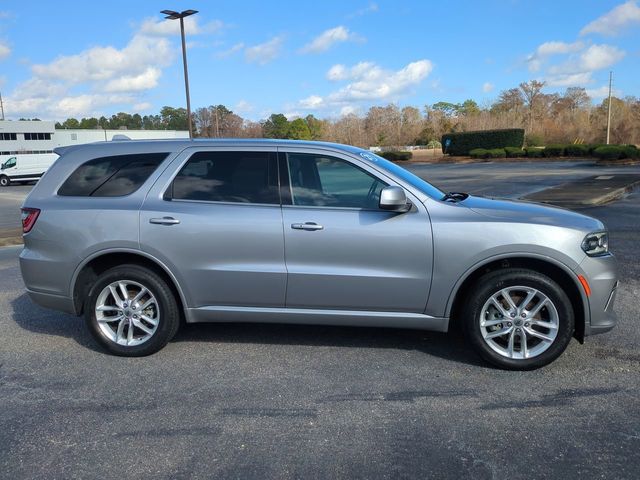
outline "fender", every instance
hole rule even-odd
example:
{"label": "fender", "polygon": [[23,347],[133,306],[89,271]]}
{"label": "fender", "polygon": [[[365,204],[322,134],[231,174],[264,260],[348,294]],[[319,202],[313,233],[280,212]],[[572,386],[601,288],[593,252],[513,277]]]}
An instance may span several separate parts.
{"label": "fender", "polygon": [[108,254],[119,253],[125,253],[134,254],[146,258],[161,268],[169,277],[175,286],[181,299],[186,322],[190,322],[190,315],[187,300],[182,288],[175,276],[165,264],[153,256],[143,251],[129,248],[109,248],[96,251],[84,259],[76,268],[72,276],[69,288],[70,298],[74,299],[73,295],[77,280],[80,273],[88,263],[97,258]]}

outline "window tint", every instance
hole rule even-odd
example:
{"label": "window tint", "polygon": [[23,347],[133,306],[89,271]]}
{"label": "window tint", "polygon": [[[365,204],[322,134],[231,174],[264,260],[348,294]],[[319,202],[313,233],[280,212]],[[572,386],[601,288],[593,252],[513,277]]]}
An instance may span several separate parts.
{"label": "window tint", "polygon": [[348,162],[332,157],[310,154],[295,154],[289,153],[287,158],[292,191],[292,201],[293,205],[310,206],[324,206],[374,209],[378,208],[381,191],[387,184],[352,164]]}
{"label": "window tint", "polygon": [[13,157],[9,159],[2,165],[3,170],[4,169],[10,168],[16,166],[16,159],[17,158]]}
{"label": "window tint", "polygon": [[198,152],[191,157],[175,178],[172,185],[172,199],[192,200],[249,203],[279,204],[277,158],[275,153],[267,152]]}
{"label": "window tint", "polygon": [[167,157],[168,153],[151,153],[149,154],[134,154],[97,158],[83,164],[73,172],[58,191],[58,195],[67,196],[90,196],[103,197],[124,196],[132,193],[138,189],[156,169],[161,162]]}

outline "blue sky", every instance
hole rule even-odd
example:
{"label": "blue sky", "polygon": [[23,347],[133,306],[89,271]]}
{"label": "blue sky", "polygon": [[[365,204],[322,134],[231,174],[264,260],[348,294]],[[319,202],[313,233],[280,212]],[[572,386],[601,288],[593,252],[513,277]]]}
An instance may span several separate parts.
{"label": "blue sky", "polygon": [[57,2],[3,0],[0,4],[0,86],[8,118],[33,117],[61,120],[68,118],[125,112],[156,113],[163,105],[184,106],[184,92],[177,22],[164,21],[158,12],[164,8],[200,10],[187,24],[189,69],[193,107],[223,104],[246,118],[258,120],[278,111],[291,116],[311,114],[321,117],[335,117],[351,112],[365,112],[370,106],[391,103],[421,107],[440,101],[459,102],[471,97],[481,104],[492,102],[501,91],[532,79],[545,80],[547,92],[561,91],[570,86],[584,86],[598,103],[605,96],[609,70],[613,70],[615,94],[640,96],[640,7],[638,0],[626,1],[591,0],[569,1],[526,0],[434,2],[425,0],[327,1],[161,1]]}

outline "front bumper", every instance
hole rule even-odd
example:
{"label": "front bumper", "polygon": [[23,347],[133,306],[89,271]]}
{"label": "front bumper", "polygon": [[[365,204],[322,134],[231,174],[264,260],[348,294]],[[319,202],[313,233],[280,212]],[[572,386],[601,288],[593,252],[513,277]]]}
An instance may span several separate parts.
{"label": "front bumper", "polygon": [[613,255],[609,254],[601,257],[586,257],[579,266],[579,269],[588,281],[591,290],[591,294],[589,298],[590,321],[585,324],[585,335],[591,335],[608,332],[617,324],[617,316],[614,310],[615,299],[618,285],[618,267],[616,259]]}

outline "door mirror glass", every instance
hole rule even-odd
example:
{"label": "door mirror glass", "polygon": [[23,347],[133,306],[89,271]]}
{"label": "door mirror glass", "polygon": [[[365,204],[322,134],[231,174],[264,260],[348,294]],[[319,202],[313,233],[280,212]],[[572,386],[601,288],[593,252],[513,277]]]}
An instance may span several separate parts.
{"label": "door mirror glass", "polygon": [[390,186],[383,188],[380,195],[379,208],[381,209],[396,212],[406,212],[410,210],[411,204],[407,199],[405,191],[401,187],[395,186]]}

